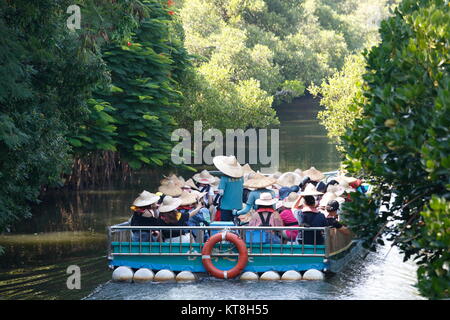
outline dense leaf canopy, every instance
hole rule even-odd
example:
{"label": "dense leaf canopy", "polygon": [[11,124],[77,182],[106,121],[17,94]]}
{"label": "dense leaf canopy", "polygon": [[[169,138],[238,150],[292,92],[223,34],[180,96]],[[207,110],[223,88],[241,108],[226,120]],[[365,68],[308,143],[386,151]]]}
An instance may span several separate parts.
{"label": "dense leaf canopy", "polygon": [[[363,1],[345,0],[339,1],[319,0],[183,0],[178,2],[175,18],[179,20],[184,30],[178,30],[189,52],[196,56],[195,67],[185,84],[186,100],[184,104],[189,111],[180,115],[178,119],[181,125],[188,127],[192,126],[193,120],[203,120],[207,127],[226,128],[265,127],[278,123],[275,113],[270,110],[271,106],[303,94],[306,86],[319,83],[342,68],[347,56],[360,50],[369,42],[376,38],[379,21],[388,15],[389,1]],[[245,90],[253,92],[251,99],[243,98],[239,93]],[[223,123],[218,122],[217,118],[224,119]],[[235,114],[242,114],[237,119]],[[247,113],[254,117],[246,117]]]}
{"label": "dense leaf canopy", "polygon": [[343,139],[343,145],[349,171],[364,177],[376,187],[370,197],[355,193],[354,200],[346,208],[345,221],[370,245],[373,239],[383,243],[378,236],[385,235],[405,253],[405,260],[413,257],[419,264],[419,287],[422,293],[433,298],[449,298],[450,278],[449,266],[450,254],[450,192],[450,146],[449,141],[450,119],[450,8],[447,0],[428,0],[420,1],[404,0],[395,12],[395,16],[383,22],[380,32],[382,41],[366,55],[367,71],[364,75],[364,85],[358,107],[362,109],[361,119],[356,119]]}

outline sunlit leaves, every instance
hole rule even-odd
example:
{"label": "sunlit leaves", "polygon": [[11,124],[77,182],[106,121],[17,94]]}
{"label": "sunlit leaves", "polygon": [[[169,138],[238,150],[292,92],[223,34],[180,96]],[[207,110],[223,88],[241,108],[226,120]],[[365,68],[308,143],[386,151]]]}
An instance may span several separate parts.
{"label": "sunlit leaves", "polygon": [[[380,203],[381,199],[395,195],[395,199],[388,208],[389,215],[377,215],[377,211],[371,210],[374,219],[369,219],[362,223],[360,219],[361,212],[368,209],[366,200],[355,197],[354,202],[346,208],[346,220],[360,236],[368,240],[378,234],[388,235],[403,252],[406,260],[414,257],[419,265],[418,282],[422,294],[432,298],[449,298],[450,278],[449,274],[450,220],[449,214],[450,182],[449,165],[450,143],[450,105],[449,101],[450,89],[450,54],[449,50],[450,28],[450,8],[447,2],[439,0],[414,1],[404,0],[393,18],[383,22],[381,30],[382,42],[366,55],[367,70],[364,74],[363,100],[357,105],[363,107],[360,117],[354,121],[343,140],[347,161],[347,169],[354,174],[363,174],[372,184],[387,186],[372,193],[371,201]],[[377,228],[390,217],[394,219],[391,227],[385,230]]]}

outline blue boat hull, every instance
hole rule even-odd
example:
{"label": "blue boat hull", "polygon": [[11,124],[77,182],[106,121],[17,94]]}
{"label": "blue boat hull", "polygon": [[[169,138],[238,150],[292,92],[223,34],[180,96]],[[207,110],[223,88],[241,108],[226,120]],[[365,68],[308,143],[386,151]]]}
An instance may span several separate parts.
{"label": "blue boat hull", "polygon": [[[193,249],[190,253],[198,254],[193,256],[183,255],[189,252],[189,244],[174,244],[162,243],[161,246],[149,246],[150,243],[128,242],[112,242],[112,254],[109,263],[110,267],[127,266],[135,269],[142,268],[148,268],[154,270],[168,269],[174,271],[207,272],[203,266],[198,243],[193,245]],[[260,272],[271,271],[277,271],[281,272],[289,270],[305,271],[309,269],[314,269],[328,271],[334,262],[334,259],[327,259],[323,256],[325,253],[325,246],[315,246],[305,245],[303,249],[301,245],[273,245],[269,256],[249,256],[248,262],[244,271]],[[228,270],[235,266],[237,262],[237,256],[227,257],[213,257],[212,261],[217,268],[223,270]],[[270,245],[255,245],[248,249],[254,254],[269,254]],[[307,256],[295,256],[295,254],[301,254]],[[222,249],[226,249],[226,244]]]}

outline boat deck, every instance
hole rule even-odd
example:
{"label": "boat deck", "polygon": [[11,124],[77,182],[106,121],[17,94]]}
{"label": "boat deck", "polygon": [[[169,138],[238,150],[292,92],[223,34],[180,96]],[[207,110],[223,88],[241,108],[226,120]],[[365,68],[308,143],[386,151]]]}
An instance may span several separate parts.
{"label": "boat deck", "polygon": [[[248,255],[248,263],[244,270],[256,272],[297,270],[304,271],[311,269],[337,272],[334,261],[342,258],[354,247],[355,243],[351,236],[345,235],[333,228],[326,227],[320,228],[290,227],[258,227],[236,226],[225,227],[219,226],[195,227],[191,226],[169,227],[140,227],[121,224],[109,228],[109,248],[108,255],[110,267],[125,266],[133,268],[147,268],[155,270],[168,269],[174,271],[206,272],[202,262],[202,250],[204,246],[203,236],[206,232],[211,235],[225,231],[237,234],[246,244]],[[217,243],[211,255],[212,259],[217,269],[226,270],[232,268],[236,263],[239,255],[236,247],[232,243],[224,241]],[[158,230],[161,234],[164,229],[168,232],[175,232],[181,230],[197,234],[197,242],[192,238],[188,243],[174,242],[169,239],[165,242],[153,237],[150,241],[142,241],[142,234]],[[272,238],[264,239],[264,232],[274,232],[281,233],[282,230],[298,230],[301,240],[274,244]],[[305,244],[303,234],[307,231],[317,233],[322,233],[324,240],[324,244]]]}

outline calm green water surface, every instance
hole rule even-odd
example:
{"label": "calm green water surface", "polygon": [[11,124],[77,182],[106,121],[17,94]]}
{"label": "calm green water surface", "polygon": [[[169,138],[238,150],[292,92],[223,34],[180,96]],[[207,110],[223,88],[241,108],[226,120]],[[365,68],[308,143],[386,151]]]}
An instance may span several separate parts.
{"label": "calm green water surface", "polygon": [[[134,175],[127,183],[120,182],[95,190],[49,194],[40,205],[36,207],[32,218],[13,227],[10,233],[0,235],[0,245],[5,248],[5,254],[0,257],[0,299],[105,299],[215,299],[219,297],[227,299],[422,299],[414,287],[416,266],[411,263],[403,263],[402,258],[394,248],[387,256],[387,247],[376,253],[372,253],[364,260],[355,261],[339,274],[320,282],[274,283],[244,283],[206,278],[194,284],[111,284],[111,271],[107,268],[106,251],[106,227],[127,220],[130,216],[129,205],[143,189],[155,191],[159,179],[153,174],[142,172]],[[339,157],[334,147],[326,137],[326,132],[316,119],[319,105],[308,96],[277,109],[281,121],[280,132],[280,172],[299,168],[303,170],[313,166],[322,171],[336,170],[339,164]],[[67,267],[75,264],[81,268],[81,290],[67,290]]]}

